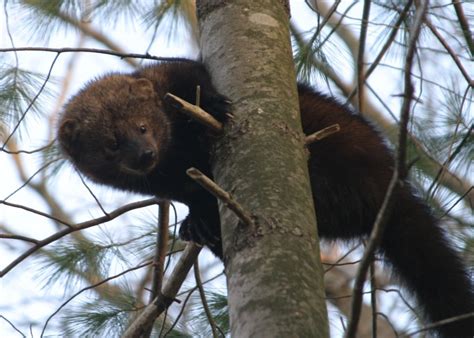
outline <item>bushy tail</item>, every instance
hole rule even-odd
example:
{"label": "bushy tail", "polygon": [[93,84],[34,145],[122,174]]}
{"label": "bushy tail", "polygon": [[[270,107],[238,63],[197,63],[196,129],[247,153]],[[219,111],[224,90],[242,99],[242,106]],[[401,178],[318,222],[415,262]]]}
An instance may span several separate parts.
{"label": "bushy tail", "polygon": [[[408,193],[399,200],[393,211],[393,216],[387,226],[382,245],[383,252],[400,276],[401,281],[416,297],[427,321],[434,322],[474,312],[474,292],[471,278],[460,257],[450,245],[441,229],[427,207],[417,199]],[[435,329],[442,337],[474,337],[474,316],[466,319],[440,326]]]}

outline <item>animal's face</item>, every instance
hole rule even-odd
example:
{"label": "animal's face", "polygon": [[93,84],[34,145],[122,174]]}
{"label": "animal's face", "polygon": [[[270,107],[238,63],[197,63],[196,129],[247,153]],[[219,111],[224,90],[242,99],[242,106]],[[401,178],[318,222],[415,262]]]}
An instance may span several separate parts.
{"label": "animal's face", "polygon": [[73,98],[66,106],[60,122],[58,136],[61,147],[78,169],[92,179],[103,184],[114,183],[117,177],[144,176],[151,172],[160,160],[161,150],[166,148],[166,143],[169,138],[169,129],[168,120],[161,108],[161,100],[157,97],[151,82],[146,79],[135,79],[127,76],[117,75],[111,75],[90,84]]}

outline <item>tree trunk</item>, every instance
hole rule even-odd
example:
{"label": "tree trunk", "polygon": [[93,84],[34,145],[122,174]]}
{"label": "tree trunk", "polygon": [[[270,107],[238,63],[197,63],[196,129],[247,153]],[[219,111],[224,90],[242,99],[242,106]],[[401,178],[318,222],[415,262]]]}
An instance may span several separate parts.
{"label": "tree trunk", "polygon": [[217,88],[232,100],[234,117],[226,126],[224,136],[215,143],[214,179],[253,215],[255,224],[249,227],[240,222],[232,212],[221,204],[220,211],[229,300],[232,337],[328,337],[328,326],[315,217],[307,169],[307,155],[300,121],[295,77],[289,33],[288,10],[286,1],[262,0],[216,1],[202,0],[198,2],[198,16],[200,24],[202,53]]}

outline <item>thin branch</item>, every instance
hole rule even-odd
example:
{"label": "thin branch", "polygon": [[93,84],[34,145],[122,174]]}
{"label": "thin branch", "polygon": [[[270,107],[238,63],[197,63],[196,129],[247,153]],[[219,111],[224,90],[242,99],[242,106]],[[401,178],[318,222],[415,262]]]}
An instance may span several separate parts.
{"label": "thin branch", "polygon": [[53,317],[70,302],[75,298],[81,294],[86,291],[97,287],[108,282],[109,281],[115,279],[124,275],[130,272],[143,268],[143,267],[151,265],[153,263],[150,261],[125,270],[119,273],[109,277],[97,283],[88,286],[80,290],[74,294],[70,297],[55,310],[47,319],[43,327],[40,337],[43,337],[48,324]]}
{"label": "thin branch", "polygon": [[202,305],[204,309],[206,316],[211,327],[213,338],[215,338],[219,337],[217,330],[217,326],[215,322],[211,312],[208,305],[200,274],[198,259],[194,262],[194,276],[201,300]]}
{"label": "thin branch", "polygon": [[14,48],[0,48],[0,53],[9,52],[51,52],[59,54],[72,52],[75,53],[81,52],[88,53],[93,53],[116,56],[122,58],[122,59],[131,58],[147,59],[161,61],[185,61],[189,62],[191,60],[183,58],[163,57],[155,56],[148,54],[131,53],[119,52],[112,50],[107,49],[89,48],[66,47],[60,48],[34,47],[18,47]]}
{"label": "thin branch", "polygon": [[358,269],[354,284],[353,295],[351,309],[351,315],[347,330],[345,334],[346,338],[356,337],[357,329],[360,316],[363,294],[363,288],[367,271],[372,261],[373,255],[381,240],[381,236],[388,218],[388,214],[393,204],[393,193],[398,182],[398,171],[395,170],[386,193],[383,203],[377,215],[366,250],[365,250]]}
{"label": "thin branch", "polygon": [[[69,225],[69,227],[54,234],[42,240],[38,241],[38,243],[19,256],[2,270],[0,272],[0,278],[6,275],[11,270],[28,257],[35,252],[57,240],[65,236],[74,232],[92,227],[101,224],[106,223],[129,211],[141,208],[159,203],[159,200],[155,198],[145,200],[131,203],[116,209],[108,214],[108,216],[104,216],[80,223],[74,226]],[[58,220],[59,222],[64,224],[64,222]],[[24,208],[26,207],[20,206]]]}
{"label": "thin branch", "polygon": [[33,238],[28,237],[19,235],[7,234],[0,234],[0,239],[11,239],[24,241],[29,242],[34,244],[38,244],[39,242],[40,241]]}
{"label": "thin branch", "polygon": [[377,331],[378,333],[377,326],[377,297],[376,293],[377,289],[377,283],[375,273],[375,263],[372,259],[372,261],[370,265],[370,274],[371,292],[370,296],[371,301],[372,333],[372,338],[377,338]]}
{"label": "thin branch", "polygon": [[[182,305],[180,311],[176,317],[173,323],[168,330],[163,336],[163,337],[167,337],[172,331],[176,325],[179,321],[184,312],[186,306],[191,296],[198,288],[199,287],[195,286],[194,287],[178,294],[177,296],[181,296],[182,295],[187,294],[185,300],[181,303],[180,304]],[[222,275],[224,273],[219,273],[219,274],[209,279],[202,283],[203,285],[214,280]],[[158,337],[162,337],[161,332]],[[225,336],[225,334],[222,335]],[[163,329],[164,325],[162,328]]]}
{"label": "thin branch", "polygon": [[[409,0],[403,9],[400,13],[397,20],[392,29],[379,53],[374,60],[370,63],[370,67],[367,70],[363,76],[363,82],[365,83],[375,69],[379,64],[382,59],[389,48],[395,40],[399,29],[401,25],[405,19],[414,0]],[[351,100],[356,93],[358,88],[354,88],[351,93],[347,96],[347,100]]]}
{"label": "thin branch", "polygon": [[163,279],[165,258],[167,255],[168,242],[169,238],[169,233],[168,229],[169,225],[169,213],[170,201],[163,201],[159,203],[159,211],[160,211],[158,228],[159,226],[159,231],[157,231],[157,249],[155,254],[154,265],[154,270],[152,282],[152,288],[150,302],[154,300],[158,295],[160,291],[161,293]]}
{"label": "thin branch", "polygon": [[353,296],[351,308],[351,317],[345,337],[355,337],[360,316],[363,290],[366,275],[376,249],[381,241],[385,226],[394,201],[394,191],[400,180],[404,180],[407,174],[405,163],[406,161],[407,128],[409,119],[409,115],[414,89],[411,80],[411,71],[418,38],[427,10],[429,1],[427,0],[421,4],[416,13],[414,22],[410,32],[410,39],[405,64],[405,77],[404,82],[405,88],[404,99],[401,110],[399,140],[396,166],[381,207],[378,213],[371,233],[370,238],[355,279]]}
{"label": "thin branch", "polygon": [[[472,185],[469,180],[461,178],[456,174],[446,169],[444,176],[441,177],[440,184],[459,195],[464,194]],[[394,137],[391,136],[395,126],[383,115],[378,107],[370,101],[367,101],[364,115],[374,120],[385,132],[388,137],[393,141]],[[341,91],[347,97],[352,96],[352,87],[345,83],[333,70],[314,58],[307,61],[311,62],[315,68],[321,70]],[[410,138],[417,150],[430,164],[421,169],[428,175],[434,177],[439,169],[443,166],[427,152],[422,142],[414,136],[410,134]],[[341,37],[349,47],[352,53],[357,46],[355,35],[354,37],[349,29],[340,35]],[[300,34],[294,25],[290,25],[291,30],[296,42],[303,48],[304,42]],[[474,205],[474,189],[467,196],[466,200],[472,205]],[[402,13],[409,10],[409,6],[414,0],[409,0]],[[325,3],[320,1],[317,8],[320,10],[325,8]],[[380,59],[383,55],[380,52]],[[370,72],[372,67],[367,71]],[[373,64],[377,63],[374,60]]]}
{"label": "thin branch", "polygon": [[[454,207],[466,197],[473,192],[474,192],[474,185],[473,185],[463,194],[459,197],[455,203],[448,209],[445,212],[439,219],[440,219],[448,215]],[[473,207],[472,203],[471,205],[471,209]],[[447,206],[446,204],[445,206]]]}
{"label": "thin branch", "polygon": [[223,127],[221,122],[218,121],[211,115],[198,106],[190,103],[170,93],[167,93],[164,98],[164,100],[188,116],[217,133],[222,132]]}
{"label": "thin branch", "polygon": [[473,36],[470,29],[468,20],[467,19],[464,13],[462,5],[462,2],[458,0],[452,0],[452,3],[454,7],[457,16],[464,35],[464,37],[469,48],[472,57],[473,55],[474,57],[474,43]]}
{"label": "thin branch", "polygon": [[411,77],[411,72],[414,58],[416,51],[416,46],[421,27],[425,19],[428,6],[430,0],[426,0],[420,4],[419,8],[417,8],[413,24],[410,33],[410,38],[406,57],[404,73],[404,84],[405,90],[403,103],[401,109],[401,113],[399,133],[399,138],[397,162],[397,167],[401,180],[405,179],[407,175],[405,163],[406,161],[406,156],[408,135],[408,131],[407,127],[409,119],[409,115],[413,98],[414,90]]}
{"label": "thin branch", "polygon": [[[461,141],[454,151],[450,155],[442,165],[427,191],[430,198],[433,198],[435,194],[436,190],[434,188],[436,184],[445,170],[447,169],[449,165],[455,158],[456,157],[472,135],[472,132],[474,128],[474,122],[467,131],[466,134]],[[430,192],[433,190],[432,194]]]}
{"label": "thin branch", "polygon": [[469,312],[471,313],[468,313],[453,317],[441,320],[430,324],[423,327],[422,328],[415,331],[409,332],[408,334],[401,336],[404,337],[412,337],[416,334],[425,331],[448,324],[469,318],[474,318],[474,312]]}
{"label": "thin branch", "polygon": [[59,57],[58,53],[54,58],[50,66],[47,74],[45,79],[42,84],[37,93],[32,99],[30,103],[25,110],[13,129],[9,134],[5,141],[0,149],[1,150],[5,149],[9,141],[13,136],[16,131],[17,131],[22,122],[25,118],[28,112],[33,106],[40,95],[44,90],[50,78],[55,64]]}
{"label": "thin branch", "polygon": [[434,26],[429,20],[426,20],[426,24],[431,31],[433,33],[449,54],[457,66],[469,85],[474,88],[474,80],[470,78],[470,77],[459,58],[454,51]]}
{"label": "thin branch", "polygon": [[21,335],[23,336],[21,337],[26,337],[26,335],[21,332],[13,323],[4,316],[2,315],[0,315],[0,319],[2,319],[8,323],[11,327]]}
{"label": "thin branch", "polygon": [[372,0],[364,0],[363,14],[360,34],[359,41],[359,45],[357,59],[357,85],[358,95],[357,106],[359,110],[364,110],[365,105],[364,102],[365,95],[364,88],[364,61],[365,47],[367,34],[367,30],[369,22],[370,6]]}
{"label": "thin branch", "polygon": [[331,135],[340,131],[340,125],[338,124],[334,124],[332,125],[327,127],[309,135],[305,137],[305,145],[307,146],[314,142],[319,141]]}
{"label": "thin branch", "polygon": [[81,182],[86,189],[93,198],[100,209],[105,216],[108,216],[108,214],[97,197],[92,190],[85,181],[80,171],[76,169],[76,172],[81,181]]}
{"label": "thin branch", "polygon": [[[28,178],[26,180],[26,176],[24,177],[25,179],[22,185],[21,185],[7,196],[3,199],[3,201],[7,201],[9,199],[22,189],[27,186],[31,186],[33,185],[32,181],[35,177],[35,176],[39,174],[49,166],[54,163],[60,160],[57,158],[51,161],[46,163],[35,172]],[[24,173],[23,169],[21,174],[24,174]],[[22,176],[23,179],[23,175]]]}
{"label": "thin branch", "polygon": [[2,204],[10,207],[22,209],[27,211],[47,218],[64,225],[72,229],[75,227],[71,224],[67,222],[55,217],[48,214],[32,208],[26,206],[13,203],[5,201],[6,200],[0,200],[0,204]]}
{"label": "thin branch", "polygon": [[[162,201],[159,205],[159,221],[156,242],[157,240],[155,255],[153,263],[152,281],[151,286],[150,299],[149,304],[153,303],[154,299],[161,293],[164,274],[164,266],[165,258],[167,254],[169,234],[168,230],[169,224],[169,213],[170,201]],[[150,325],[144,333],[142,337],[150,337],[153,329],[153,325]]]}
{"label": "thin branch", "polygon": [[197,169],[195,168],[189,168],[186,172],[189,177],[190,177],[222,202],[231,210],[232,210],[239,219],[246,225],[250,227],[253,226],[254,223],[250,214],[237,202],[236,202],[231,194],[225,191],[220,187],[213,181]]}
{"label": "thin branch", "polygon": [[145,332],[149,326],[152,326],[156,318],[166,309],[172,304],[177,294],[189,271],[197,258],[201,248],[193,242],[188,242],[188,243],[185,249],[166,284],[164,285],[163,290],[155,300],[145,308],[141,314],[136,319],[128,328],[122,336],[122,338],[138,338]]}
{"label": "thin branch", "polygon": [[54,140],[45,145],[40,147],[33,150],[20,150],[12,151],[8,150],[5,148],[1,148],[0,151],[4,152],[8,154],[15,155],[23,153],[26,154],[32,154],[40,152],[45,150],[49,148],[54,144]]}

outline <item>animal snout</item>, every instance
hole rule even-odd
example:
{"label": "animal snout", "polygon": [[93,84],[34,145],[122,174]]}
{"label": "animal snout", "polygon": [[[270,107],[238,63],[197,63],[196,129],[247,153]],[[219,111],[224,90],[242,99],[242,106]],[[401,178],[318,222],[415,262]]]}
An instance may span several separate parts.
{"label": "animal snout", "polygon": [[143,151],[139,158],[139,162],[141,167],[143,168],[147,168],[153,164],[155,159],[155,152],[151,149],[145,149],[147,150]]}

